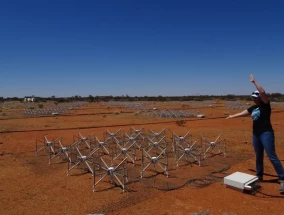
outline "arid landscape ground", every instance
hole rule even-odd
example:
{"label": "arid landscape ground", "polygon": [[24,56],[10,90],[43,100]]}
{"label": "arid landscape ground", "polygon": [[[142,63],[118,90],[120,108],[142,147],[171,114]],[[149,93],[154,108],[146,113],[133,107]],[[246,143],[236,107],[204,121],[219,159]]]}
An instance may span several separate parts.
{"label": "arid landscape ground", "polygon": [[[252,121],[249,117],[226,120],[228,113],[235,113],[241,110],[227,108],[224,101],[216,101],[211,105],[199,103],[199,105],[189,103],[185,105],[178,102],[174,103],[158,103],[152,104],[159,109],[193,110],[206,116],[202,118],[192,117],[183,119],[185,123],[178,126],[177,121],[181,119],[153,117],[124,107],[99,103],[92,103],[69,110],[67,114],[50,116],[23,116],[24,106],[11,105],[7,108],[2,108],[0,122],[0,214],[146,214],[213,214],[217,215],[230,214],[249,215],[258,214],[272,214],[279,215],[284,214],[283,194],[278,191],[277,176],[269,160],[265,156],[265,172],[264,181],[260,183],[260,189],[251,193],[244,193],[225,187],[222,178],[237,171],[253,175],[255,174],[255,158],[251,142],[252,134]],[[129,162],[129,181],[125,186],[125,192],[118,186],[111,185],[108,179],[101,182],[97,191],[93,193],[93,177],[91,173],[80,173],[76,169],[67,177],[67,163],[55,158],[49,165],[49,156],[47,152],[42,151],[35,157],[36,140],[42,140],[46,134],[50,140],[61,136],[64,147],[72,144],[74,135],[80,133],[84,135],[94,134],[98,139],[102,139],[106,131],[116,132],[120,129],[121,135],[128,131],[132,128],[139,129],[143,127],[146,136],[150,130],[157,132],[165,130],[168,150],[172,150],[171,146],[173,133],[182,136],[189,132],[196,144],[201,144],[201,136],[213,141],[219,136],[226,144],[226,157],[215,152],[201,161],[201,166],[194,164],[184,164],[177,167],[172,162],[169,166],[169,177],[161,173],[157,174],[151,170],[147,170],[145,178],[140,179],[139,174],[141,170],[141,151],[137,150],[137,159],[134,166]],[[271,121],[275,131],[276,143],[276,150],[279,158],[284,165],[284,106],[273,106]]]}

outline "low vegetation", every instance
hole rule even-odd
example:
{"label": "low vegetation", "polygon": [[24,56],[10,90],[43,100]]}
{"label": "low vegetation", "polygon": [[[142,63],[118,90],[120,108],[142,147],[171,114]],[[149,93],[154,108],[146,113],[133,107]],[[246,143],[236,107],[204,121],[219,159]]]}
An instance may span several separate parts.
{"label": "low vegetation", "polygon": [[184,120],[177,120],[176,123],[178,126],[184,126],[186,123],[186,121]]}
{"label": "low vegetation", "polygon": [[[195,212],[191,214],[193,215],[211,215],[210,211],[209,210],[208,208],[207,210],[203,211]],[[224,213],[221,215],[239,215],[237,214],[232,214]]]}
{"label": "low vegetation", "polygon": [[[131,96],[127,95],[115,96],[110,95],[108,96],[94,96],[90,95],[86,97],[82,97],[77,95],[70,97],[58,97],[53,96],[49,97],[35,97],[35,102],[40,103],[49,101],[53,101],[58,103],[67,102],[79,101],[98,102],[105,101],[103,102],[112,101],[194,101],[217,100],[236,101],[240,100],[247,101],[251,101],[250,94],[246,95],[239,95],[229,94],[227,95],[200,95],[178,96],[164,96],[158,95],[160,96]],[[284,94],[278,93],[267,93],[268,96],[271,102],[284,102]],[[23,98],[13,97],[3,98],[5,97],[0,97],[0,102],[9,101],[23,101]]]}

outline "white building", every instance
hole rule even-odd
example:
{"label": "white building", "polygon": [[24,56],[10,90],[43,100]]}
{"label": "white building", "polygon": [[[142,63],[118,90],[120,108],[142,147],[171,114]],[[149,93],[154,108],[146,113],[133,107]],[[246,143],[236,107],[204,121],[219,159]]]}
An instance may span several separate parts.
{"label": "white building", "polygon": [[27,96],[24,97],[24,102],[34,102],[35,100],[34,96],[29,97]]}

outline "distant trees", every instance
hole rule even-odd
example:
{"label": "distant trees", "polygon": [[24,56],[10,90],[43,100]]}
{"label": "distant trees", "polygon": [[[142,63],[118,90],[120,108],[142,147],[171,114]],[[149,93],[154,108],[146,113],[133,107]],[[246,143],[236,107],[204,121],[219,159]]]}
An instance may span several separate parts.
{"label": "distant trees", "polygon": [[284,102],[284,95],[280,93],[270,93],[272,94],[268,94],[268,98],[269,97],[271,101],[280,102],[282,102],[280,101]]}
{"label": "distant trees", "polygon": [[14,97],[9,97],[4,99],[3,97],[3,101],[22,101],[23,99],[22,98]]}
{"label": "distant trees", "polygon": [[[41,103],[49,101],[53,101],[58,103],[67,102],[79,101],[96,102],[105,101],[103,102],[112,101],[153,101],[151,102],[160,101],[160,102],[167,101],[193,101],[216,100],[228,100],[232,101],[241,100],[249,101],[251,99],[250,95],[236,95],[232,94],[224,95],[206,95],[184,96],[161,96],[163,95],[155,96],[129,96],[127,93],[126,95],[116,96],[108,95],[110,96],[95,96],[91,95],[84,97],[77,95],[69,97],[57,97],[53,96],[49,97],[35,97],[35,102]],[[278,93],[267,94],[271,102],[284,102],[284,94]],[[23,98],[14,97],[10,98],[10,97],[6,98],[0,97],[0,102],[9,101],[23,101]]]}
{"label": "distant trees", "polygon": [[91,95],[89,95],[88,100],[90,102],[94,102],[95,98]]}

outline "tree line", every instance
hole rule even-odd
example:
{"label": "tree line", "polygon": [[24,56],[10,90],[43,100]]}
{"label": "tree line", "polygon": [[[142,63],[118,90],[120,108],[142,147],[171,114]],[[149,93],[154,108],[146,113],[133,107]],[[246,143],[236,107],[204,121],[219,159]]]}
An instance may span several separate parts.
{"label": "tree line", "polygon": [[[194,95],[182,96],[161,96],[163,95],[155,96],[131,96],[127,95],[117,96],[96,96],[90,95],[86,97],[81,96],[77,95],[69,97],[58,97],[54,96],[48,97],[38,97],[34,96],[36,102],[42,102],[53,101],[59,103],[67,102],[82,101],[93,102],[124,101],[166,101],[197,101],[214,100],[237,101],[239,100],[250,101],[251,99],[250,95],[239,95],[229,94],[227,95],[200,95],[192,96]],[[272,94],[267,94],[271,102],[284,102],[284,94],[278,93],[270,93]],[[17,97],[9,97],[5,98],[0,96],[0,102],[9,101],[18,101],[23,102],[25,98]]]}

